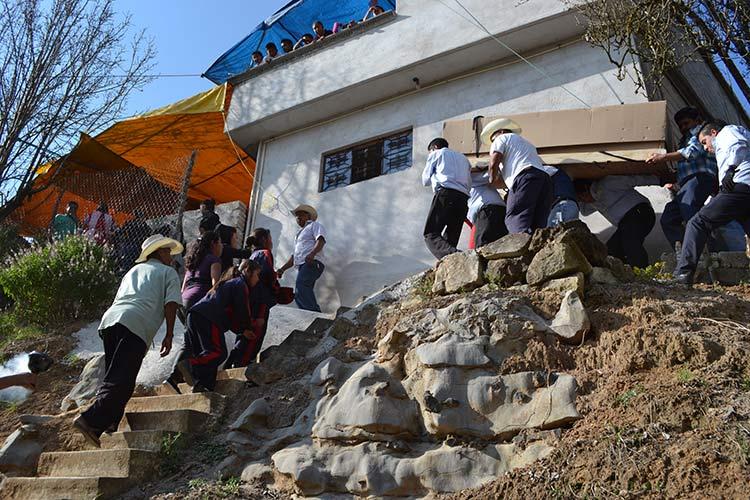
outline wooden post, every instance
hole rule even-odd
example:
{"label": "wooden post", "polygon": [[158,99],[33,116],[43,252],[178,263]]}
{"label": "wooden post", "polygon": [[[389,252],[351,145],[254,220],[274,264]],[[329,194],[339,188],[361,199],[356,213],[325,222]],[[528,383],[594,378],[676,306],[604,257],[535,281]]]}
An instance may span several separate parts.
{"label": "wooden post", "polygon": [[174,231],[174,238],[182,242],[183,240],[183,234],[182,227],[183,217],[187,200],[187,195],[190,184],[190,181],[197,154],[197,150],[193,150],[189,159],[187,167],[184,175],[180,193],[180,198],[178,214],[176,224]]}

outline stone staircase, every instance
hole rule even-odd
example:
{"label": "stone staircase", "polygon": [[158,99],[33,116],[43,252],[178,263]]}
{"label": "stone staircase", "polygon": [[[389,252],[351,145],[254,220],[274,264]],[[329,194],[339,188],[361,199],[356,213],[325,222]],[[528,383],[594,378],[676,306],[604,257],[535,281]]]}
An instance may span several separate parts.
{"label": "stone staircase", "polygon": [[125,415],[117,432],[101,437],[101,449],[72,452],[44,452],[39,459],[36,477],[8,477],[0,486],[0,498],[19,500],[69,500],[112,498],[137,484],[153,478],[161,460],[162,443],[166,437],[179,433],[198,433],[204,428],[211,417],[220,415],[223,410],[225,394],[230,393],[245,382],[244,368],[219,371],[216,392],[192,394],[186,384],[181,386],[182,394],[176,394],[167,386],[158,387],[156,396],[132,398],[127,405]]}

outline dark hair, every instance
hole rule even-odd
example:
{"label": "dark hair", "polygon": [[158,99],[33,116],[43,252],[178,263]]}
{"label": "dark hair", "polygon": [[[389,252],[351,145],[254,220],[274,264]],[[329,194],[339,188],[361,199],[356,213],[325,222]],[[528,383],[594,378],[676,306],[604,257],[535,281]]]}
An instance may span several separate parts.
{"label": "dark hair", "polygon": [[589,192],[593,182],[591,179],[576,179],[573,183],[576,194],[584,193]]}
{"label": "dark hair", "polygon": [[106,202],[100,202],[96,210],[101,212],[106,213],[108,212],[108,206]]}
{"label": "dark hair", "polygon": [[215,229],[218,234],[223,244],[230,245],[232,236],[238,231],[235,227],[229,226],[221,224]]}
{"label": "dark hair", "polygon": [[675,113],[674,117],[674,121],[677,123],[684,119],[701,120],[702,116],[701,112],[695,107],[688,106],[681,109]]}
{"label": "dark hair", "polygon": [[69,201],[67,204],[68,207],[74,206],[74,207],[78,208],[79,206],[78,202],[74,201]]}
{"label": "dark hair", "polygon": [[312,39],[315,37],[310,33],[304,33],[301,38],[302,39],[308,38]]}
{"label": "dark hair", "polygon": [[319,24],[324,27],[323,22],[319,20],[315,20],[313,23],[313,26],[317,25],[318,24]]}
{"label": "dark hair", "polygon": [[207,231],[197,240],[191,244],[185,257],[184,261],[186,269],[192,271],[196,271],[200,266],[205,257],[210,254],[212,245],[219,241],[219,235],[212,231]]}
{"label": "dark hair", "polygon": [[288,39],[289,38],[285,38],[281,40],[280,43],[281,44],[283,45],[285,42],[289,44],[293,44],[292,40]]}
{"label": "dark hair", "polygon": [[274,48],[278,48],[277,47],[274,42],[268,42],[265,46],[266,49],[268,49],[272,47]]}
{"label": "dark hair", "polygon": [[717,132],[721,131],[726,124],[725,122],[718,120],[709,122],[704,125],[699,132],[698,136],[704,135],[708,135],[712,129],[717,131]]}
{"label": "dark hair", "polygon": [[207,296],[213,296],[216,292],[224,283],[240,276],[241,274],[241,268],[246,267],[252,272],[254,272],[261,269],[260,265],[255,261],[247,259],[243,259],[238,266],[232,266],[225,271],[215,285],[207,292]]}
{"label": "dark hair", "polygon": [[212,231],[216,230],[216,226],[214,226],[211,220],[206,218],[207,219],[201,219],[200,223],[199,224],[199,230],[202,230],[203,232]]}
{"label": "dark hair", "polygon": [[201,205],[213,211],[215,208],[216,203],[214,199],[208,198],[210,199],[206,199],[201,202]]}
{"label": "dark hair", "polygon": [[245,246],[250,248],[253,250],[264,248],[266,248],[267,242],[271,235],[270,230],[263,228],[257,228],[253,230],[251,235],[246,238],[246,244]]}
{"label": "dark hair", "polygon": [[449,144],[446,139],[440,137],[434,139],[429,143],[428,147],[428,151],[432,150],[433,147],[436,147],[438,149],[448,148]]}

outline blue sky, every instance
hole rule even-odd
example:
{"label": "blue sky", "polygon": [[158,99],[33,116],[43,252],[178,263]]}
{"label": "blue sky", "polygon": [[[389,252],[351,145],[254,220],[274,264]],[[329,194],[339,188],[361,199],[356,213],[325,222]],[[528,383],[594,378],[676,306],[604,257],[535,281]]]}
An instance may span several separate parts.
{"label": "blue sky", "polygon": [[[145,29],[153,39],[158,53],[155,62],[154,74],[200,74],[225,51],[239,41],[264,19],[284,5],[289,0],[223,0],[219,2],[192,0],[118,0],[115,6],[120,13],[130,12],[134,30]],[[131,94],[126,115],[131,115],[168,104],[210,88],[214,84],[199,76],[177,78],[158,78],[141,91]]]}

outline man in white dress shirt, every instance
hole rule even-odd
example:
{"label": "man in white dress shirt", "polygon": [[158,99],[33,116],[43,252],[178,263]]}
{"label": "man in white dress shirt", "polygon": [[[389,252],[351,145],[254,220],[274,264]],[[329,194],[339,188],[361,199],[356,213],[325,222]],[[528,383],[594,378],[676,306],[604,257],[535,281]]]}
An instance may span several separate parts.
{"label": "man in white dress shirt", "polygon": [[692,285],[697,263],[710,235],[711,231],[736,220],[742,225],[746,235],[750,235],[750,131],[744,127],[733,125],[724,125],[715,122],[705,124],[698,134],[700,142],[709,153],[714,153],[717,161],[719,178],[721,184],[720,193],[705,205],[688,221],[679,262],[674,274],[677,282],[688,285]]}
{"label": "man in white dress shirt", "polygon": [[543,168],[543,163],[536,150],[535,146],[521,136],[522,128],[510,119],[502,118],[490,122],[484,128],[481,135],[482,142],[490,146],[490,166],[489,177],[490,183],[494,184],[496,179],[501,176],[508,189],[507,205],[505,222],[510,233],[533,233],[534,229],[545,228],[553,200],[553,190],[551,178]]}
{"label": "man in white dress shirt", "polygon": [[434,195],[423,233],[427,247],[434,256],[439,259],[458,251],[456,247],[460,237],[462,226],[468,211],[468,202],[471,185],[470,163],[464,155],[450,149],[447,141],[442,138],[436,138],[430,142],[428,148],[429,154],[422,175],[423,186],[432,186]]}

